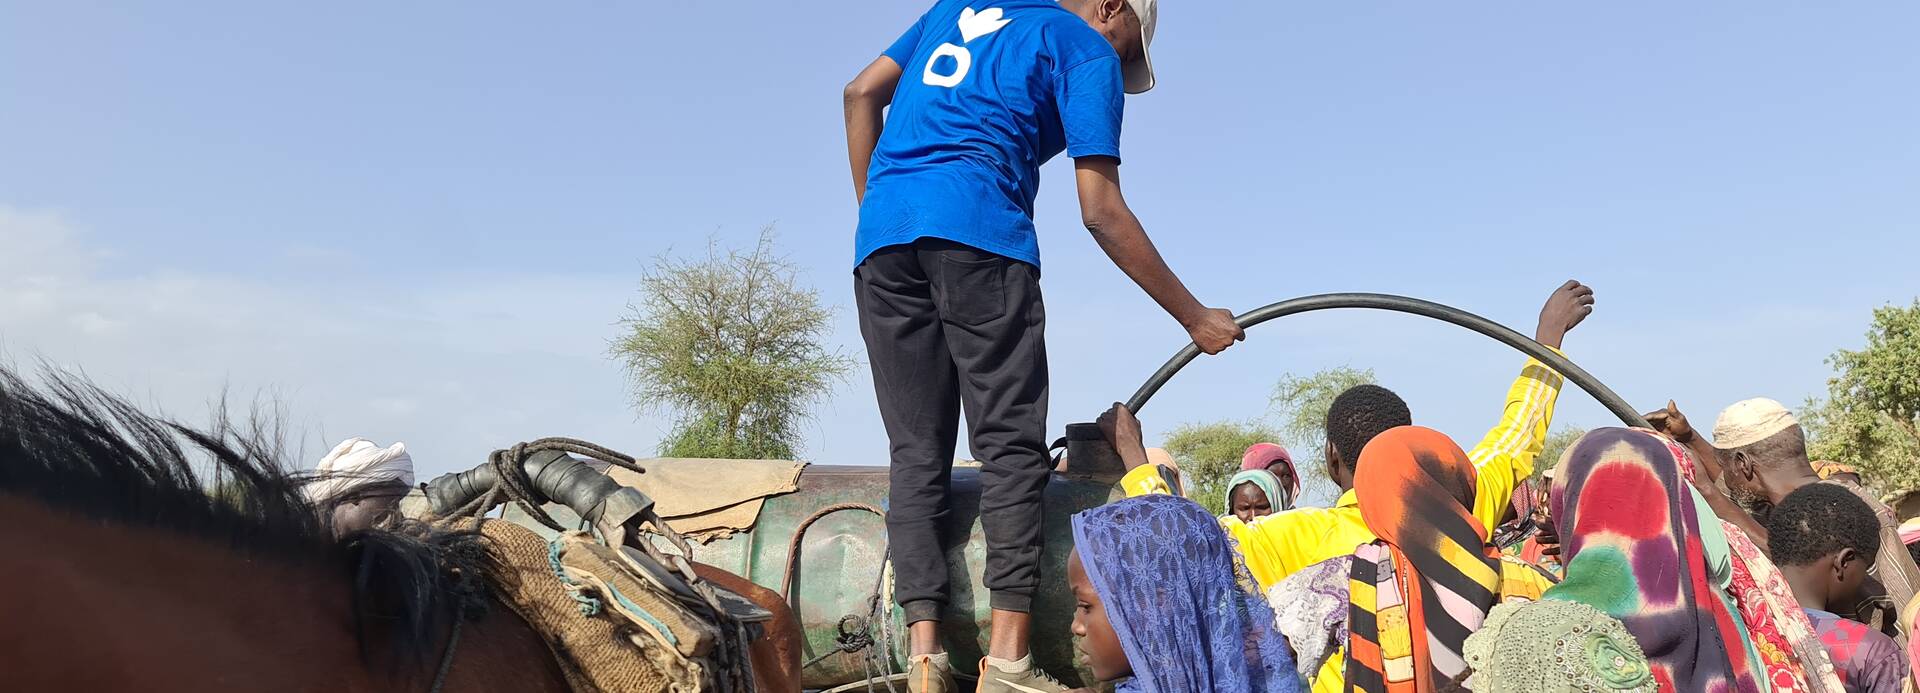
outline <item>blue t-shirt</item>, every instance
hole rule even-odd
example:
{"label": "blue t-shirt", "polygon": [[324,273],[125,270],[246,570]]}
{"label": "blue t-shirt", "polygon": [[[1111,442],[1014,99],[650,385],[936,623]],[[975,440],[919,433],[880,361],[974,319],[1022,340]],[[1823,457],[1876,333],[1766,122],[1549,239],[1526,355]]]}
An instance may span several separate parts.
{"label": "blue t-shirt", "polygon": [[1039,266],[1038,245],[1032,218],[1041,165],[1064,149],[1071,157],[1098,155],[1118,157],[1124,94],[1121,62],[1110,44],[1084,21],[1051,0],[940,0],[884,53],[904,69],[870,167],[856,235],[855,265],[880,248],[930,236],[945,239]]}

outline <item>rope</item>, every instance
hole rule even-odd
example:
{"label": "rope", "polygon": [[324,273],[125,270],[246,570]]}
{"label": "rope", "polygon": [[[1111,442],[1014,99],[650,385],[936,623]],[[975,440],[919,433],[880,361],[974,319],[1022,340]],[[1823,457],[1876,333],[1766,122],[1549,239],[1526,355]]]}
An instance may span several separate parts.
{"label": "rope", "polygon": [[569,531],[539,507],[542,496],[531,487],[531,480],[527,479],[522,465],[528,456],[537,452],[554,451],[583,456],[639,473],[645,473],[633,457],[590,442],[564,437],[550,437],[522,443],[491,453],[486,464],[495,470],[496,483],[493,488],[452,513],[453,516],[469,515],[480,518],[502,502],[511,502],[548,529],[558,532]]}
{"label": "rope", "polygon": [[451,634],[441,662],[433,682],[428,693],[440,693],[451,668],[457,647],[459,643],[464,619],[456,616],[452,626]]}
{"label": "rope", "polygon": [[802,669],[808,668],[836,654],[858,652],[867,648],[874,644],[874,639],[866,622],[859,615],[849,614],[842,617],[837,625],[837,634],[835,638],[835,649],[817,656],[803,664]]}
{"label": "rope", "polygon": [[884,519],[886,514],[883,510],[870,504],[849,502],[826,506],[803,519],[796,527],[787,547],[788,552],[779,591],[782,596],[790,605],[792,601],[790,591],[798,560],[800,546],[806,530],[814,523],[828,515],[845,510],[864,510]]}
{"label": "rope", "polygon": [[[890,654],[893,644],[890,633],[891,615],[881,599],[890,548],[883,548],[880,564],[882,569],[876,574],[874,590],[868,600],[868,614],[864,617],[853,614],[843,616],[837,624],[834,648],[805,662],[801,669],[807,669],[833,656],[864,651],[868,654],[862,660],[868,691],[872,693],[874,680],[879,679],[890,693],[895,691],[890,677],[893,673]],[[788,552],[779,589],[783,597],[791,605],[791,589],[805,532],[812,524],[829,515],[846,510],[864,510],[884,519],[885,511],[870,504],[849,502],[826,506],[805,517],[796,527],[788,545]],[[873,631],[875,624],[879,624],[885,647],[875,648],[876,641]],[[876,669],[882,673],[875,677]]]}
{"label": "rope", "polygon": [[[718,627],[732,636],[726,640],[736,646],[722,648],[712,656],[722,670],[721,689],[733,691],[753,691],[754,682],[749,672],[747,649],[751,640],[746,627],[725,609],[713,587],[696,573],[689,561],[693,554],[692,547],[682,534],[674,530],[650,508],[638,517],[632,528],[637,534],[625,544],[640,551],[650,559],[676,572],[704,603]],[[590,442],[564,437],[550,437],[522,443],[491,453],[487,463],[495,470],[497,482],[491,489],[450,515],[481,517],[503,502],[512,502],[528,515],[551,530],[563,533],[569,531],[540,507],[545,498],[532,488],[522,466],[527,456],[541,451],[557,451],[590,458],[638,473],[646,472],[633,457]],[[678,553],[668,554],[661,551],[645,534],[652,534],[666,539]]]}
{"label": "rope", "polygon": [[562,544],[559,537],[548,542],[548,563],[550,571],[567,589],[568,593],[576,602],[582,616],[590,617],[598,614],[603,606],[600,600],[585,595],[583,590],[579,584],[567,576],[560,558]]}

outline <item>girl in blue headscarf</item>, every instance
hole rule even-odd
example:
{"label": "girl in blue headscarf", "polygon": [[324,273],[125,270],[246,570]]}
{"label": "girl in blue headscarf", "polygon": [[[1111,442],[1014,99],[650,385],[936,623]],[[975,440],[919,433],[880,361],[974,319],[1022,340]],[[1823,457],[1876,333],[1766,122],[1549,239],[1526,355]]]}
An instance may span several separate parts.
{"label": "girl in blue headscarf", "polygon": [[1075,548],[1068,561],[1068,578],[1077,603],[1072,629],[1096,679],[1118,682],[1118,693],[1290,693],[1301,690],[1290,649],[1274,625],[1274,617],[1215,518],[1195,502],[1170,495],[1149,495],[1124,500],[1078,513],[1072,519]]}

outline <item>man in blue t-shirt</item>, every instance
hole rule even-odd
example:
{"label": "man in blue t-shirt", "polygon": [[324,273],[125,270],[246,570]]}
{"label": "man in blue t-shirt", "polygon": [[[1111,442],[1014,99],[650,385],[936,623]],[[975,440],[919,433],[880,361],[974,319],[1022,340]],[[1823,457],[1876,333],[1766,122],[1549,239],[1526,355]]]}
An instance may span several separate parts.
{"label": "man in blue t-shirt", "polygon": [[845,97],[849,157],[860,210],[854,257],[856,303],[891,450],[889,544],[896,573],[895,592],[910,625],[911,691],[951,691],[951,671],[938,638],[939,618],[950,596],[942,530],[959,415],[965,409],[972,455],[982,463],[980,518],[989,547],[984,576],[994,614],[988,657],[981,665],[980,692],[1061,690],[1030,663],[1027,633],[1041,550],[1042,496],[1049,475],[1044,439],[1048,387],[1038,245],[1033,217],[1041,164],[1063,151],[1073,158],[1083,222],[1110,259],[1175,318],[1205,353],[1218,353],[1245,336],[1228,310],[1203,307],[1167,266],[1124,201],[1118,182],[1119,140],[1125,93],[1143,93],[1154,84],[1148,49],[1157,17],[1155,0],[940,0],[847,87]]}

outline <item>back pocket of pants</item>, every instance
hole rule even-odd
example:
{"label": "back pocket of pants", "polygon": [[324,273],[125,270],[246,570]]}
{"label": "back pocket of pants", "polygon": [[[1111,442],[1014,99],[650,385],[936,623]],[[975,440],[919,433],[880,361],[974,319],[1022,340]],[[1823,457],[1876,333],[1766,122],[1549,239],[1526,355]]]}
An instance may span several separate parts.
{"label": "back pocket of pants", "polygon": [[940,260],[942,266],[940,310],[944,319],[970,326],[981,325],[1004,316],[1007,312],[1005,283],[1009,259],[990,256],[973,260],[944,254]]}

